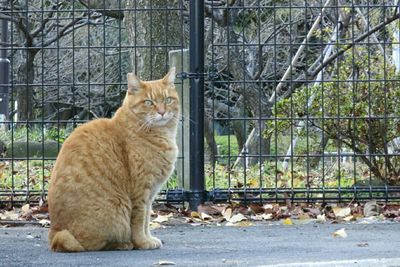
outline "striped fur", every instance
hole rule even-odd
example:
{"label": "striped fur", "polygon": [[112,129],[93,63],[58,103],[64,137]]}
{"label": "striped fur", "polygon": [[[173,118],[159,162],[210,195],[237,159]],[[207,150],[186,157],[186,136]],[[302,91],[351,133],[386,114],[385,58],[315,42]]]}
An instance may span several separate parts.
{"label": "striped fur", "polygon": [[52,251],[71,252],[118,249],[153,249],[161,247],[161,241],[150,234],[149,227],[151,204],[162,185],[172,173],[178,152],[175,140],[179,114],[179,100],[174,85],[175,69],[173,68],[163,79],[154,81],[141,81],[132,74],[128,74],[128,90],[122,106],[111,119],[97,119],[78,127],[64,143],[56,161],[51,177],[48,199],[51,222],[51,229],[49,235],[49,244]]}

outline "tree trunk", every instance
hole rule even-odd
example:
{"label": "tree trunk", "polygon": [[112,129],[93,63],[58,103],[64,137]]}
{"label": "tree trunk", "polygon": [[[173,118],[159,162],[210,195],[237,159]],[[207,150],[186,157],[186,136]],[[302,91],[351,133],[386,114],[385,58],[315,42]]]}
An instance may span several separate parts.
{"label": "tree trunk", "polygon": [[206,162],[208,158],[208,162],[212,163],[216,161],[216,157],[218,156],[218,151],[214,136],[213,127],[213,121],[212,117],[208,116],[205,116],[204,121],[204,131],[205,139],[207,146],[205,150],[206,152],[206,158],[205,156]]}
{"label": "tree trunk", "polygon": [[[268,159],[265,157],[257,157],[257,155],[267,155],[270,151],[269,142],[262,136],[266,128],[265,119],[258,120],[258,118],[265,118],[271,116],[271,110],[268,104],[268,99],[264,93],[263,88],[258,84],[253,82],[242,86],[237,86],[236,90],[243,96],[244,105],[249,109],[256,120],[253,121],[254,128],[255,130],[253,139],[245,150],[250,157],[246,161],[249,165],[253,165],[257,163],[261,163]],[[241,59],[243,59],[242,53],[237,46],[229,51],[231,59],[235,59],[230,62],[231,65],[230,70],[236,80],[249,81],[255,81],[245,70],[246,69],[245,64]],[[232,31],[230,34],[231,38],[230,42],[234,43],[238,43],[237,35]]]}
{"label": "tree trunk", "polygon": [[34,66],[34,61],[37,51],[35,50],[28,50],[26,54],[26,59],[21,64],[18,69],[18,72],[16,76],[16,83],[20,85],[16,85],[16,92],[17,96],[16,96],[18,107],[17,106],[18,121],[26,121],[34,119],[33,108],[33,83],[35,75]]}
{"label": "tree trunk", "polygon": [[136,73],[141,79],[145,80],[158,79],[164,75],[168,68],[168,54],[169,50],[177,49],[184,46],[181,41],[186,39],[182,37],[182,24],[180,10],[167,10],[170,8],[180,8],[180,0],[174,0],[168,1],[160,0],[126,0],[126,10],[124,14],[125,22],[129,43],[134,46],[131,52],[131,60],[132,72]]}
{"label": "tree trunk", "polygon": [[321,159],[322,157],[323,159],[323,154],[328,143],[330,139],[327,135],[323,135],[321,138],[320,144],[315,154],[317,156],[309,159],[309,165],[311,169],[313,169],[317,168]]}

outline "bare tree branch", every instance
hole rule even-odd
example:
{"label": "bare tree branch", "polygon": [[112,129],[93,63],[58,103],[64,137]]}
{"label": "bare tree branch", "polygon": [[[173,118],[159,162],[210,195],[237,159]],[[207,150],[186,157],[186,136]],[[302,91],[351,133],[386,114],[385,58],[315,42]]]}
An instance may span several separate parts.
{"label": "bare tree branch", "polygon": [[37,35],[43,31],[46,26],[46,25],[54,15],[54,13],[57,9],[57,5],[53,5],[52,7],[52,11],[48,13],[48,16],[44,19],[43,20],[40,26],[34,31],[30,34],[33,38],[37,36]]}
{"label": "bare tree branch", "polygon": [[[95,19],[101,17],[102,15],[100,14],[90,17],[90,13],[89,15],[83,15],[77,18],[76,18],[66,25],[60,30],[56,36],[48,40],[41,45],[41,47],[46,47],[53,43],[62,37],[69,34],[71,32],[86,25],[90,24],[90,18]],[[78,25],[79,22],[83,22],[79,24]],[[87,18],[87,19],[84,18],[88,17]]]}
{"label": "bare tree branch", "polygon": [[103,15],[117,19],[121,19],[121,21],[124,17],[124,9],[126,5],[126,0],[117,1],[107,0],[79,0],[80,3],[92,11],[94,11],[103,14]]}
{"label": "bare tree branch", "polygon": [[351,48],[356,44],[362,41],[368,37],[369,36],[382,29],[387,25],[391,23],[400,18],[400,13],[398,13],[388,18],[385,21],[380,23],[355,39],[352,43],[346,45],[340,50],[336,53],[332,55],[322,63],[314,70],[306,75],[309,77],[314,77],[323,69],[333,61]]}

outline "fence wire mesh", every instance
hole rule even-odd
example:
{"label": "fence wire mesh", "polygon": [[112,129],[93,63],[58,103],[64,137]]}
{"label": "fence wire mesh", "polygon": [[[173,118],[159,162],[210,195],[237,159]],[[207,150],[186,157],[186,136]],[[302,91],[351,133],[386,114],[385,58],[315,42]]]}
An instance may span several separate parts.
{"label": "fence wire mesh", "polygon": [[[190,14],[190,1],[132,0],[108,1],[14,0],[0,2],[1,37],[0,82],[1,144],[2,158],[0,164],[0,201],[3,206],[45,200],[52,167],[62,144],[74,128],[87,121],[100,117],[111,117],[124,98],[126,72],[136,72],[143,80],[158,79],[173,65],[178,67],[177,89],[180,93],[183,114],[178,137],[180,152],[176,170],[160,196],[160,201],[186,201],[192,180],[204,177],[190,177],[191,168],[196,168],[196,161],[189,164],[190,148],[190,80],[205,78],[204,101],[205,190],[208,199],[214,201],[360,201],[372,198],[387,201],[400,201],[400,46],[399,9],[397,1],[285,0],[260,0],[204,1],[204,21],[197,27],[203,27],[205,54],[189,49],[190,24],[197,21]],[[205,72],[191,74],[188,61],[203,57]]]}

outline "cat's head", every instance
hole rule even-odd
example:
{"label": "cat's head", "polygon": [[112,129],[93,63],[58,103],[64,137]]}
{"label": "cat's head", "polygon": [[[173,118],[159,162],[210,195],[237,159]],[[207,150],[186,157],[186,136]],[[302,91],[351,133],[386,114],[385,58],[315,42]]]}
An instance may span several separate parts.
{"label": "cat's head", "polygon": [[163,126],[178,121],[179,111],[179,98],[174,85],[175,77],[175,68],[173,67],[165,76],[165,77],[159,80],[149,81],[141,81],[137,76],[132,73],[127,73],[128,87],[126,97],[124,101],[124,106],[134,113],[139,121],[140,127],[147,128],[151,128]]}

